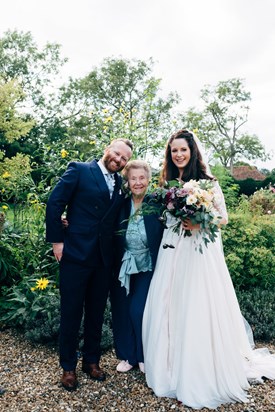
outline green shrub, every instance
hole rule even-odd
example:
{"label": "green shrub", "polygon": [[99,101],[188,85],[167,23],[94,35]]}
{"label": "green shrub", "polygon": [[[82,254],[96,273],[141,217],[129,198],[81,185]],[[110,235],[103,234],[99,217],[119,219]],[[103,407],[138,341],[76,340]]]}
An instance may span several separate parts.
{"label": "green shrub", "polygon": [[108,299],[104,315],[104,321],[102,330],[101,349],[105,351],[113,347],[113,339],[112,324],[111,309],[111,305],[109,299]]}
{"label": "green shrub", "polygon": [[223,240],[225,256],[228,267],[234,284],[237,289],[247,289],[256,286],[263,288],[275,287],[275,215],[264,215],[260,213],[262,209],[255,206],[251,207],[250,198],[243,198],[240,203],[239,207],[233,212],[229,212],[229,223],[223,230]]}
{"label": "green shrub", "polygon": [[10,287],[19,282],[26,277],[37,277],[46,275],[56,280],[58,275],[58,266],[52,256],[52,249],[51,245],[45,242],[45,205],[38,202],[29,196],[29,202],[25,207],[15,208],[10,208],[7,214],[4,228],[0,237],[0,281],[1,283],[0,296],[4,287]]}
{"label": "green shrub", "polygon": [[275,287],[275,216],[252,216],[248,219],[240,213],[230,213],[229,222],[223,233],[223,239],[226,262],[234,284],[236,288],[240,288],[245,289],[254,286],[258,286],[264,288]]}
{"label": "green shrub", "polygon": [[13,283],[21,278],[21,274],[24,267],[23,261],[20,255],[20,236],[15,233],[9,233],[6,229],[0,238],[0,279],[1,287],[6,286],[11,286]]}
{"label": "green shrub", "polygon": [[238,196],[240,188],[238,184],[235,181],[226,168],[219,164],[214,165],[216,166],[211,167],[211,171],[213,174],[217,179],[222,189],[227,207],[230,209],[238,204]]}
{"label": "green shrub", "polygon": [[[0,325],[8,327],[15,327],[21,331],[27,339],[40,343],[49,343],[57,345],[58,341],[60,321],[60,299],[59,292],[53,280],[48,279],[44,277],[39,278],[25,278],[18,284],[6,290],[0,301]],[[108,301],[105,310],[101,344],[102,350],[107,350],[111,348],[113,343],[111,324],[110,302]],[[80,343],[83,338],[83,325],[80,331]]]}
{"label": "green shrub", "polygon": [[34,317],[29,316],[25,320],[24,324],[22,325],[22,329],[26,338],[32,342],[45,343],[57,344],[58,340],[59,333],[60,317],[60,301],[59,294],[55,293],[47,297],[47,303],[45,306],[46,311],[42,311]]}
{"label": "green shrub", "polygon": [[275,196],[274,191],[273,193],[271,189],[261,189],[257,191],[250,197],[249,201],[250,205],[252,211],[260,211],[260,213],[269,214],[274,214],[275,212]]}
{"label": "green shrub", "polygon": [[242,290],[237,291],[237,295],[241,310],[243,315],[246,319],[250,325],[253,331],[254,339],[257,341],[275,341],[275,319],[274,315],[275,311],[275,289],[266,290],[259,288],[255,288],[248,291]]}
{"label": "green shrub", "polygon": [[270,172],[270,175],[269,173],[263,182],[262,180],[262,184],[261,187],[263,188],[267,188],[271,186],[273,186],[274,189],[275,187],[275,169],[272,169],[274,170]]}
{"label": "green shrub", "polygon": [[29,278],[25,277],[22,281],[10,288],[4,289],[4,294],[1,298],[0,321],[10,326],[17,326],[25,329],[27,323],[31,321],[39,323],[40,318],[44,315],[51,319],[52,305],[53,300],[57,298],[59,293],[53,280],[41,276],[40,278]]}
{"label": "green shrub", "polygon": [[255,191],[259,190],[262,186],[262,182],[261,181],[257,181],[251,178],[248,178],[244,180],[235,180],[236,184],[238,184],[238,185],[240,189],[240,194],[243,194],[248,196],[252,195]]}

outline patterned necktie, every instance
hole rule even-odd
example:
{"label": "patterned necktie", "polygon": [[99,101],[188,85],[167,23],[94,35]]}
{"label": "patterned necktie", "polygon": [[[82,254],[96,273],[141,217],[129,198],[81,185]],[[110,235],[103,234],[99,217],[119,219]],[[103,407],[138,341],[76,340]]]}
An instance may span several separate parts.
{"label": "patterned necktie", "polygon": [[110,197],[111,199],[113,194],[115,182],[114,175],[109,173],[107,173],[105,174],[106,182],[110,193]]}

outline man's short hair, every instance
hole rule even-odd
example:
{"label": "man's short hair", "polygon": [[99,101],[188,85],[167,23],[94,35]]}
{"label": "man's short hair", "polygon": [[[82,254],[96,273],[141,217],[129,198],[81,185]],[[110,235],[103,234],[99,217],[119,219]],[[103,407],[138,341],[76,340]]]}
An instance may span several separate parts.
{"label": "man's short hair", "polygon": [[112,140],[110,146],[114,143],[118,142],[122,142],[129,146],[132,151],[133,151],[134,145],[133,147],[133,143],[128,139],[124,138],[119,138]]}

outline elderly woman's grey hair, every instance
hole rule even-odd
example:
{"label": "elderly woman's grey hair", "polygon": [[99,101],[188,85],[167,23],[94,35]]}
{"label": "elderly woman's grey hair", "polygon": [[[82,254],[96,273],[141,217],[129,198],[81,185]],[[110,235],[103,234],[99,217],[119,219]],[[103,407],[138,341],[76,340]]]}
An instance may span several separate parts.
{"label": "elderly woman's grey hair", "polygon": [[122,172],[123,175],[125,180],[128,181],[128,179],[129,171],[132,169],[144,169],[145,173],[146,172],[148,179],[150,179],[152,175],[151,168],[147,162],[143,160],[132,160],[127,163]]}

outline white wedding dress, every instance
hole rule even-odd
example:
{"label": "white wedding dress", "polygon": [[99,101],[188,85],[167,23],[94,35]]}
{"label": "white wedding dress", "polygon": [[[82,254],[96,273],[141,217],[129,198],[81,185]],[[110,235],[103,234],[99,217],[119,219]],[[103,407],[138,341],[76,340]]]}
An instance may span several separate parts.
{"label": "white wedding dress", "polygon": [[[246,390],[249,386],[248,380],[253,379],[261,382],[262,375],[275,380],[275,356],[264,350],[252,350],[248,338],[232,282],[225,262],[220,236],[215,242],[203,247],[203,255],[194,247],[199,241],[194,234],[190,238],[177,234],[171,229],[175,221],[172,216],[164,233],[156,266],[149,290],[143,318],[143,342],[146,379],[148,386],[159,396],[176,398],[185,405],[197,409],[204,407],[214,409],[222,404],[239,401],[248,402]],[[220,201],[216,206],[218,214],[227,218],[226,208],[220,187],[216,182],[216,189],[220,195]],[[164,244],[173,245],[175,248],[163,248]]]}

